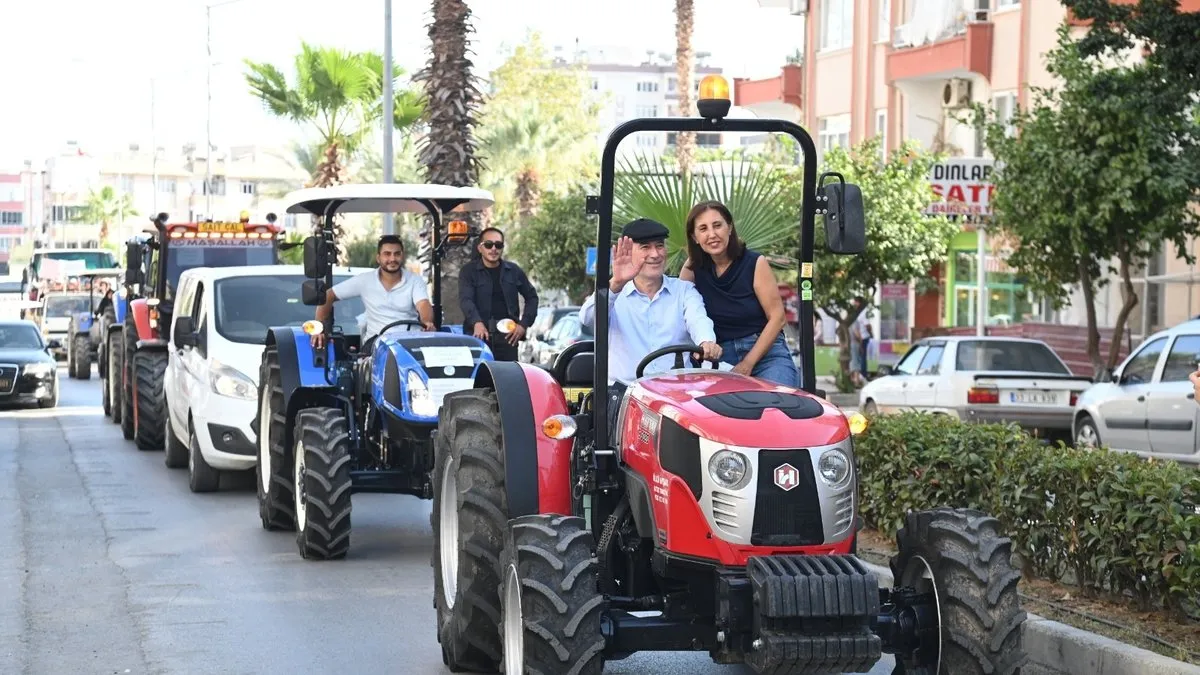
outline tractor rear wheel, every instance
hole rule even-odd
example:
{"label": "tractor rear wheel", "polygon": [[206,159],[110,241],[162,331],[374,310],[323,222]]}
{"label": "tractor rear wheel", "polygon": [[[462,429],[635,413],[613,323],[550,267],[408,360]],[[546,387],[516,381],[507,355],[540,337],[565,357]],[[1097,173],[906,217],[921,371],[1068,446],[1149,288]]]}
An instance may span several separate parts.
{"label": "tractor rear wheel", "polygon": [[103,397],[105,414],[109,416],[113,423],[119,424],[122,419],[121,390],[123,361],[123,343],[120,331],[115,331],[106,336],[107,346],[107,354]]}
{"label": "tractor rear wheel", "polygon": [[296,527],[294,505],[293,464],[285,442],[286,418],[277,347],[272,345],[265,349],[259,372],[258,456],[256,468],[257,495],[261,522],[265,530],[295,531]]}
{"label": "tractor rear wheel", "polygon": [[92,362],[91,359],[91,348],[90,339],[87,334],[77,334],[74,338],[71,347],[71,376],[75,379],[90,380]]}
{"label": "tractor rear wheel", "polygon": [[435,443],[434,490],[431,523],[434,534],[434,603],[437,613],[437,635],[442,647],[443,661],[451,671],[497,672],[502,656],[500,636],[500,559],[508,518],[503,451],[501,445],[501,420],[495,391],[475,389],[447,394],[439,413],[439,423]]}
{"label": "tractor rear wheel", "polygon": [[297,416],[293,436],[296,440],[293,467],[297,542],[302,558],[318,560],[336,560],[344,558],[349,549],[351,529],[351,509],[350,442],[345,415],[341,409],[330,407],[305,408]]}
{"label": "tractor rear wheel", "polygon": [[923,593],[935,593],[939,619],[940,649],[936,659],[931,655],[897,655],[895,672],[910,675],[983,675],[1011,675],[1019,672],[1026,659],[1022,646],[1022,624],[1027,615],[1020,607],[1017,590],[1021,575],[1011,564],[1012,543],[1010,539],[1001,535],[999,520],[977,510],[939,508],[934,510],[908,513],[905,526],[897,532],[898,554],[889,561],[896,586],[910,586]]}
{"label": "tractor rear wheel", "polygon": [[168,362],[168,353],[160,351],[142,351],[134,354],[133,364],[136,410],[134,437],[135,445],[141,450],[163,450],[166,410],[166,401],[164,389],[165,374]]}
{"label": "tractor rear wheel", "polygon": [[600,674],[604,666],[603,652],[606,644],[601,628],[601,616],[605,603],[598,586],[598,565],[593,553],[594,539],[583,518],[540,514],[520,517],[511,521],[506,533],[502,564],[504,574],[501,607],[505,673],[570,673],[574,675]]}

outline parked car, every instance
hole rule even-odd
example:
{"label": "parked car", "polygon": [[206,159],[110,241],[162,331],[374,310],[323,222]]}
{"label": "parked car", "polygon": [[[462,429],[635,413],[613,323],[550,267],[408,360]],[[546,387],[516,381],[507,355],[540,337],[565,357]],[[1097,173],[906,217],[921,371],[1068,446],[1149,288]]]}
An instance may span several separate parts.
{"label": "parked car", "polygon": [[27,320],[0,320],[0,404],[35,403],[42,408],[56,407],[58,400],[58,378],[56,361],[49,353],[49,349],[36,324]]}
{"label": "parked car", "polygon": [[1045,342],[1030,339],[1002,337],[949,336],[923,339],[914,344],[894,368],[881,366],[881,377],[869,382],[860,392],[860,407],[866,415],[911,410],[950,415],[969,422],[1013,422],[1038,435],[1069,437],[1074,407],[1078,396],[1091,384],[1091,379],[1074,375],[1060,357]]}
{"label": "parked car", "polygon": [[1075,406],[1073,432],[1076,445],[1087,447],[1103,446],[1144,456],[1175,460],[1180,463],[1200,466],[1200,445],[1197,434],[1200,423],[1200,408],[1194,399],[1194,389],[1187,376],[1196,369],[1200,353],[1200,320],[1194,319],[1149,336],[1106,380],[1102,380],[1083,393]]}
{"label": "parked car", "polygon": [[544,368],[552,368],[556,358],[567,346],[583,340],[590,340],[594,338],[593,328],[583,325],[577,313],[572,313],[561,317],[554,325],[546,336],[535,355],[533,363]]}
{"label": "parked car", "polygon": [[540,308],[533,324],[526,333],[526,338],[521,344],[521,350],[519,354],[519,361],[537,363],[537,356],[546,345],[547,335],[563,317],[578,313],[579,306],[569,305],[556,307],[544,307]]}

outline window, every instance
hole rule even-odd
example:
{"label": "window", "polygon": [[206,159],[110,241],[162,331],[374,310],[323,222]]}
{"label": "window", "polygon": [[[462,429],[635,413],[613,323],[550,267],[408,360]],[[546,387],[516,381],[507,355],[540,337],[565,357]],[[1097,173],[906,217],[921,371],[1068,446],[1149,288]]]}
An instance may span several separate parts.
{"label": "window", "polygon": [[881,153],[885,162],[887,157],[887,109],[881,109],[876,111],[875,118],[875,134],[880,137],[881,147]]}
{"label": "window", "polygon": [[[296,290],[304,280],[303,275],[292,275],[281,275],[233,277],[217,280],[213,287],[214,299],[215,329],[224,339],[243,344],[264,344],[271,326],[299,326],[312,318],[313,309],[301,303]],[[339,328],[347,334],[358,335],[359,327],[355,318],[365,310],[361,297],[354,297],[345,301],[347,306],[336,313]],[[350,279],[350,275],[334,275],[335,284]],[[203,302],[198,294],[197,307]]]}
{"label": "window", "polygon": [[658,107],[653,105],[638,105],[635,110],[635,116],[641,118],[651,118],[658,117]]}
{"label": "window", "polygon": [[659,86],[657,82],[649,81],[642,81],[637,84],[637,92],[650,93],[658,92]]}
{"label": "window", "polygon": [[1196,370],[1197,362],[1200,357],[1200,335],[1179,335],[1175,340],[1168,355],[1160,381],[1165,382],[1187,381],[1191,372]]}
{"label": "window", "polygon": [[159,193],[163,193],[172,194],[176,193],[176,180],[169,178],[159,178],[157,188]]}
{"label": "window", "polygon": [[21,225],[23,222],[23,213],[14,211],[5,211],[0,213],[0,225]]}
{"label": "window", "polygon": [[876,0],[877,16],[875,42],[886,42],[890,40],[891,26],[891,4],[890,0]]}
{"label": "window", "polygon": [[248,181],[241,181],[241,193],[244,195],[254,195],[256,192],[256,184],[252,182]]}
{"label": "window", "polygon": [[919,344],[909,350],[897,365],[894,372],[901,374],[915,375],[920,364],[929,348],[928,344]]}
{"label": "window", "polygon": [[819,122],[818,149],[819,156],[823,158],[824,154],[834,147],[849,148],[850,115],[841,115],[841,116],[822,118]]}
{"label": "window", "polygon": [[996,4],[996,9],[999,10],[1007,8],[1016,7],[1020,6],[1020,0],[995,0]]}
{"label": "window", "polygon": [[[226,192],[225,178],[222,176],[213,176],[211,180],[211,194],[219,196],[224,196]],[[209,189],[209,185],[205,184],[204,195],[210,194]]]}
{"label": "window", "polygon": [[639,147],[644,147],[648,148],[657,147],[659,144],[659,135],[643,134],[638,134],[636,144]]}
{"label": "window", "polygon": [[675,77],[669,77],[668,80],[668,93],[673,93],[677,92],[678,88],[678,79]]}
{"label": "window", "polygon": [[997,117],[997,121],[1005,124],[1007,128],[1007,135],[1012,136],[1014,132],[1014,128],[1012,120],[1015,112],[1016,104],[1016,96],[1015,92],[1006,92],[993,96],[993,108]]}
{"label": "window", "polygon": [[930,348],[922,359],[916,375],[937,375],[944,351],[944,344],[935,344]]}
{"label": "window", "polygon": [[997,340],[966,340],[959,342],[956,357],[956,371],[1017,371],[1071,375],[1069,370],[1046,344],[1035,342]]}
{"label": "window", "polygon": [[590,82],[590,86],[593,91],[599,90],[599,82],[597,78],[592,78]]}
{"label": "window", "polygon": [[1152,378],[1160,356],[1166,344],[1167,338],[1161,337],[1145,345],[1128,361],[1121,374],[1121,384],[1138,384],[1150,382]]}
{"label": "window", "polygon": [[851,47],[853,39],[853,28],[854,0],[822,0],[821,9],[821,25],[820,50],[832,50]]}

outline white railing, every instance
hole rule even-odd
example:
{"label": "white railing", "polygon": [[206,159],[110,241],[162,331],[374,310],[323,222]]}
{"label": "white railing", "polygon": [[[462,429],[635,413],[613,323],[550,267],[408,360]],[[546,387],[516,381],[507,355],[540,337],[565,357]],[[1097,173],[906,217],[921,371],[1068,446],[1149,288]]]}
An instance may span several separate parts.
{"label": "white railing", "polygon": [[969,24],[990,21],[989,0],[914,0],[908,22],[895,28],[893,34],[893,47],[898,48],[914,47],[937,42],[965,34]]}

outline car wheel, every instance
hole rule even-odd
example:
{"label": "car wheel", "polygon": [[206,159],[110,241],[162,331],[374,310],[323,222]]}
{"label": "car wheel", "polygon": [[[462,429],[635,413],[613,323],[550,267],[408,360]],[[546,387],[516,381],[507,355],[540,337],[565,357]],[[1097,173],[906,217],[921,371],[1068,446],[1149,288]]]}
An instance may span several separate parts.
{"label": "car wheel", "polygon": [[1090,416],[1085,414],[1079,420],[1076,427],[1075,436],[1075,446],[1083,448],[1096,448],[1101,447],[1101,440],[1098,428],[1095,422]]}

